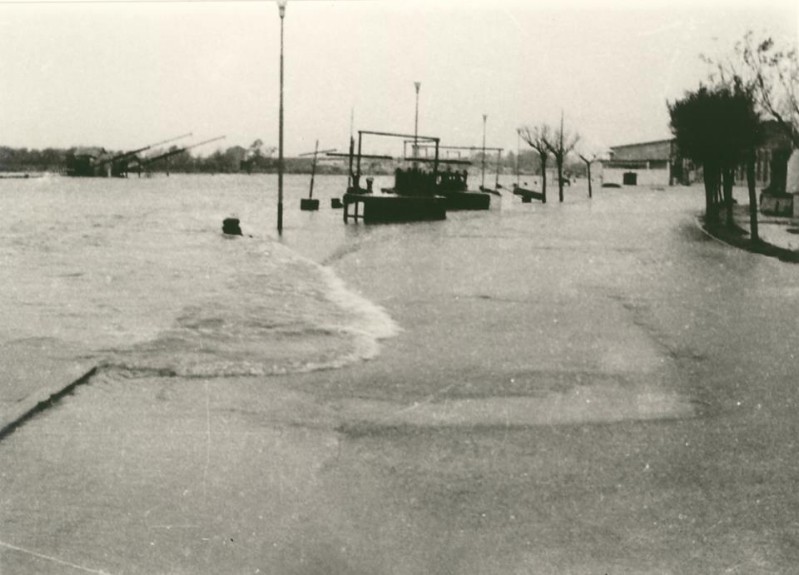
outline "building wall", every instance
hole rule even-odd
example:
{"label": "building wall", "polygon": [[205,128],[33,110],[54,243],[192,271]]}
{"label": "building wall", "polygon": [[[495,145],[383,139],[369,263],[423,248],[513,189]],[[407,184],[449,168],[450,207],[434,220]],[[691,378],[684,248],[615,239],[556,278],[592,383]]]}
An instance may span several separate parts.
{"label": "building wall", "polygon": [[675,157],[674,141],[671,139],[611,147],[611,159],[603,163],[602,171],[604,183],[624,185],[624,173],[635,173],[638,186],[659,187],[672,185],[675,176],[680,176],[672,173]]}
{"label": "building wall", "polygon": [[603,184],[611,183],[623,186],[624,174],[630,172],[637,174],[637,185],[642,186],[657,187],[670,185],[670,173],[668,167],[648,168],[631,168],[607,166],[603,165],[602,170],[602,180]]}
{"label": "building wall", "polygon": [[[689,184],[697,177],[701,178],[701,169],[697,169],[688,161],[680,157],[674,139],[655,141],[611,147],[611,159],[603,163],[603,176],[605,182],[622,184],[623,173],[628,170],[638,174],[638,185],[664,186],[674,184]],[[788,159],[792,149],[791,141],[775,121],[768,121],[763,124],[762,143],[756,152],[755,175],[757,186],[766,191],[776,193],[784,193],[786,186],[786,174]],[[746,183],[745,164],[736,171],[736,178],[739,183]]]}

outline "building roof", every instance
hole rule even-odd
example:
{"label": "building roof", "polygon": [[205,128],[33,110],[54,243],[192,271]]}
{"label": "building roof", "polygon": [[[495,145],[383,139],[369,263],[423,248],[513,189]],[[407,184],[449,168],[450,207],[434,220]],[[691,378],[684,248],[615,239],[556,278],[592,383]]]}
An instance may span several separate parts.
{"label": "building roof", "polygon": [[665,139],[655,140],[637,143],[625,144],[618,145],[614,146],[610,146],[610,149],[613,150],[634,147],[646,146],[653,145],[670,143],[676,140],[674,138]]}
{"label": "building roof", "polygon": [[674,155],[674,138],[614,146],[610,147],[611,161],[657,161],[670,160]]}

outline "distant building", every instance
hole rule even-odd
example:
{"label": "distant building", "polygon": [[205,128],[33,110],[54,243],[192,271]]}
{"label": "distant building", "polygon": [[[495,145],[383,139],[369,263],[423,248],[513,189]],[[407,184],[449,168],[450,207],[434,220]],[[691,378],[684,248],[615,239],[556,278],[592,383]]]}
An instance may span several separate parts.
{"label": "distant building", "polygon": [[667,139],[648,142],[615,146],[610,148],[610,159],[602,161],[602,173],[603,183],[608,184],[639,186],[652,186],[657,187],[691,183],[693,177],[692,173],[693,169],[691,163],[679,156],[675,139]]}
{"label": "distant building", "polygon": [[[610,147],[610,159],[603,161],[603,182],[622,185],[656,186],[685,185],[702,180],[701,165],[696,170],[690,161],[681,157],[676,143],[674,138],[662,140]],[[787,165],[792,149],[791,141],[775,121],[765,121],[763,125],[763,140],[756,153],[755,176],[756,186],[767,193],[785,194]],[[746,180],[746,166],[743,162],[735,172],[736,182],[743,185]]]}

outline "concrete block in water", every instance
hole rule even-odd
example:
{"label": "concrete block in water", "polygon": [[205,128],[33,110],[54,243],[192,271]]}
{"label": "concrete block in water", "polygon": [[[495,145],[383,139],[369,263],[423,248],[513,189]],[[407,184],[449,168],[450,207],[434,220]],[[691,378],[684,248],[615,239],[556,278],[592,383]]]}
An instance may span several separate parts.
{"label": "concrete block in water", "polygon": [[223,225],[222,230],[224,234],[229,235],[243,235],[240,226],[240,220],[237,218],[227,218],[223,220]]}
{"label": "concrete block in water", "polygon": [[[352,206],[354,213],[348,214],[349,207],[345,207],[345,222],[349,219],[362,219],[364,223],[379,223],[442,220],[446,218],[446,199],[439,196],[402,196],[396,195],[350,194],[344,195],[344,203],[348,206]],[[360,215],[356,214],[360,207]]]}
{"label": "concrete block in water", "polygon": [[310,198],[302,198],[300,201],[300,209],[303,211],[315,211],[319,209],[319,200]]}
{"label": "concrete block in water", "polygon": [[490,209],[490,194],[485,192],[450,192],[445,195],[446,201],[446,210],[486,210]]}

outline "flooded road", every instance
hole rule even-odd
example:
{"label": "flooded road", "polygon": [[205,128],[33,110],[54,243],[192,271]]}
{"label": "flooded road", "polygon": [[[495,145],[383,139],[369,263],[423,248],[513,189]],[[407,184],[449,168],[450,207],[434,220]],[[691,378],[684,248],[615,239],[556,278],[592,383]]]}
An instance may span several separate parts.
{"label": "flooded road", "polygon": [[521,204],[508,194],[490,213],[451,213],[443,223],[346,228],[340,241],[320,245],[329,213],[290,220],[284,244],[330,268],[352,289],[386,311],[400,328],[371,360],[327,370],[252,377],[185,377],[104,369],[87,385],[0,442],[0,573],[331,573],[352,574],[605,573],[795,573],[799,560],[799,449],[797,445],[799,267],[732,249],[704,236],[695,222],[703,198],[698,188],[598,190],[591,201],[579,185],[566,190],[566,204]]}

